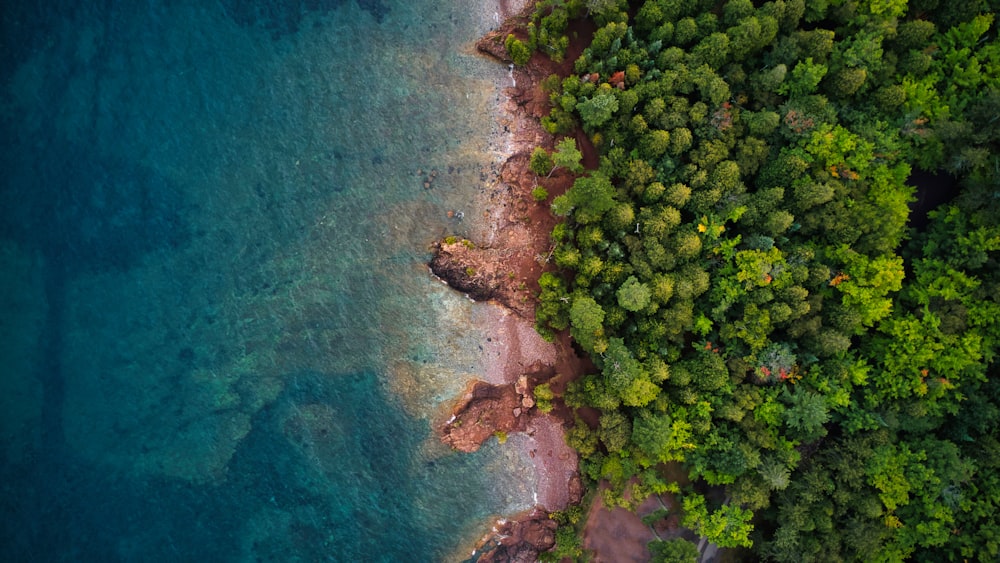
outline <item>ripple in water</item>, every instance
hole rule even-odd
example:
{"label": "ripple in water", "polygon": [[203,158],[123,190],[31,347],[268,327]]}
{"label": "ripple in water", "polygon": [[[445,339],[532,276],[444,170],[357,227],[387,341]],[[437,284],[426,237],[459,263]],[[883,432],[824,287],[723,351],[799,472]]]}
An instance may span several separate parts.
{"label": "ripple in water", "polygon": [[5,522],[0,540],[2,560],[311,560],[356,561],[442,560],[464,549],[490,514],[526,508],[532,495],[516,478],[525,468],[514,453],[494,444],[475,455],[456,455],[437,443],[430,426],[446,403],[478,369],[470,304],[428,277],[424,264],[430,241],[465,226],[445,214],[469,206],[491,161],[482,137],[490,125],[486,114],[496,67],[463,53],[484,25],[460,3],[351,0],[222,2],[63,3],[42,12],[25,3],[4,9],[1,129],[12,144],[0,156],[6,179],[0,198],[0,304],[0,348],[6,369],[0,380]]}

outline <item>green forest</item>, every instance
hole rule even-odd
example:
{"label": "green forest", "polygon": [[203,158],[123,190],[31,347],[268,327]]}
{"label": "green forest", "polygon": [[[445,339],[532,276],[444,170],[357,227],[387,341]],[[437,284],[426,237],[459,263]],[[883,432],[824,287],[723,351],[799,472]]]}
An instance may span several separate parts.
{"label": "green forest", "polygon": [[[531,167],[542,178],[559,165],[578,174],[570,190],[548,202],[561,221],[551,233],[556,270],[542,275],[536,326],[545,337],[566,330],[597,367],[555,399],[600,422],[593,426],[579,416],[567,439],[581,454],[581,474],[608,504],[632,507],[651,494],[671,492],[682,501],[682,524],[749,561],[997,561],[1000,553],[1000,377],[996,363],[1000,328],[1000,53],[996,0],[647,0],[544,0],[521,35],[505,42],[514,62],[525,64],[534,51],[562,61],[571,40],[588,41],[569,74],[545,80],[552,108],[541,124],[559,140],[556,151],[535,150]],[[562,524],[553,557],[586,558],[575,535],[582,508],[555,515]],[[693,543],[673,541],[650,545],[656,561],[694,561]],[[599,155],[599,166],[583,171],[574,134],[580,130]],[[664,464],[681,464],[693,484],[681,486],[664,478]],[[591,37],[574,37],[573,26],[595,30]],[[916,175],[931,178],[918,193]]]}

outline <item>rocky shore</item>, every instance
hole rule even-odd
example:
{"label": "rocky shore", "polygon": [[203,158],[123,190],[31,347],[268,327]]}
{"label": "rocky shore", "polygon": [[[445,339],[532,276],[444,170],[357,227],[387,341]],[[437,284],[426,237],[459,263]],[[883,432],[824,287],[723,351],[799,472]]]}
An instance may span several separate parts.
{"label": "rocky shore", "polygon": [[[558,171],[549,178],[538,178],[528,167],[531,152],[537,145],[552,149],[553,139],[538,123],[549,107],[547,95],[540,87],[541,80],[560,69],[538,53],[526,67],[510,68],[510,81],[496,109],[497,126],[491,143],[503,160],[494,184],[485,190],[479,203],[487,227],[480,240],[451,237],[436,243],[430,269],[436,276],[476,301],[490,302],[481,319],[489,336],[484,355],[487,381],[473,382],[453,406],[449,420],[439,429],[441,439],[455,450],[475,452],[485,441],[495,437],[531,458],[536,466],[535,507],[523,514],[499,520],[478,548],[479,561],[535,561],[539,553],[554,546],[554,524],[548,514],[580,500],[582,489],[575,452],[564,442],[564,428],[573,421],[570,411],[559,405],[549,413],[540,412],[533,390],[544,382],[559,392],[588,365],[575,354],[566,337],[548,344],[534,330],[534,311],[540,273],[551,268],[549,234],[556,221],[549,210],[549,202],[535,202],[530,191],[542,184],[552,197],[566,191],[574,177]],[[522,29],[533,4],[527,0],[500,1],[495,18],[504,23],[478,41],[476,50],[506,65],[511,65],[502,42],[509,33]]]}

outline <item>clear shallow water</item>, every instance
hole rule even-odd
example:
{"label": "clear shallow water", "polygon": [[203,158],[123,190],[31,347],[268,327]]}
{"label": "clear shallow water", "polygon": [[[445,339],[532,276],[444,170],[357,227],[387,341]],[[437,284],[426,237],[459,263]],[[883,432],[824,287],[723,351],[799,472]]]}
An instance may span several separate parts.
{"label": "clear shallow water", "polygon": [[[503,71],[462,52],[485,25],[461,6],[388,0],[164,2],[13,6],[3,15],[0,123],[6,146],[0,157],[5,176],[0,194],[0,387],[1,477],[0,560],[235,560],[432,561],[460,556],[490,514],[527,508],[532,496],[520,479],[530,470],[514,452],[494,444],[475,455],[456,455],[437,443],[430,430],[445,404],[478,369],[477,332],[467,324],[473,306],[426,275],[427,245],[442,233],[472,228],[446,216],[447,210],[468,210],[492,158],[484,151],[493,74]],[[429,190],[422,186],[430,169],[439,171]]]}

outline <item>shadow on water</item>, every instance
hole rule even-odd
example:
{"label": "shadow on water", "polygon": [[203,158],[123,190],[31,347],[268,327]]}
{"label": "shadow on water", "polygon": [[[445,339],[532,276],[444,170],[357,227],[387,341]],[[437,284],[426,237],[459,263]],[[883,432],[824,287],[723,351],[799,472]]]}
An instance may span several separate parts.
{"label": "shadow on water", "polygon": [[[0,135],[20,142],[0,156],[0,165],[6,174],[0,196],[0,237],[44,256],[46,314],[35,375],[42,387],[40,446],[16,466],[0,465],[0,478],[4,483],[0,504],[4,516],[0,528],[0,561],[60,560],[121,560],[121,537],[142,534],[186,519],[157,507],[159,491],[152,490],[150,484],[129,481],[112,469],[87,464],[66,446],[62,414],[65,401],[65,373],[61,364],[67,287],[73,277],[86,273],[130,269],[151,253],[181,246],[190,239],[183,216],[187,205],[180,189],[154,170],[126,159],[103,156],[97,147],[67,141],[56,136],[25,138],[18,129],[18,116],[3,115]],[[11,17],[35,17],[23,45],[15,45],[10,35],[0,42],[6,55],[28,56],[36,39],[46,37],[43,31],[76,9],[72,5],[45,4],[36,15],[22,5],[11,6],[13,15],[5,10],[3,29],[11,28]],[[206,532],[200,535],[208,546],[212,543]],[[53,93],[38,92],[40,98]]]}
{"label": "shadow on water", "polygon": [[[70,449],[51,450],[30,464],[0,469],[0,475],[8,485],[3,498],[5,516],[0,537],[0,558],[5,561],[52,560],[120,561],[131,560],[377,561],[434,560],[433,538],[428,538],[408,504],[419,484],[410,475],[410,463],[426,430],[417,427],[385,396],[374,374],[334,377],[328,374],[306,373],[286,376],[290,383],[280,399],[256,414],[252,428],[228,466],[228,478],[220,484],[198,484],[157,478],[145,479],[77,459]],[[373,538],[385,538],[389,529],[394,543],[380,543]]]}
{"label": "shadow on water", "polygon": [[20,175],[0,195],[0,212],[4,216],[0,224],[0,237],[13,239],[30,248],[38,248],[46,257],[49,264],[58,268],[66,275],[82,272],[128,269],[149,252],[180,246],[188,239],[188,230],[183,220],[184,198],[179,188],[149,168],[127,161],[99,156],[92,149],[76,144],[56,141],[45,147],[45,156],[35,156],[35,161],[7,167],[7,171],[20,168]]}
{"label": "shadow on water", "polygon": [[54,31],[67,17],[75,19],[80,12],[88,12],[98,6],[101,2],[82,3],[77,0],[54,0],[46,2],[26,1],[12,1],[4,2],[4,7],[0,12],[0,79],[4,84],[15,70],[51,38]]}
{"label": "shadow on water", "polygon": [[[229,489],[233,497],[252,492],[262,512],[283,511],[292,516],[283,530],[261,535],[253,543],[255,557],[265,560],[281,560],[291,553],[308,560],[323,560],[335,554],[334,560],[430,560],[429,541],[417,526],[410,505],[416,485],[410,473],[410,463],[426,431],[407,418],[384,393],[375,375],[368,373],[335,376],[313,372],[286,376],[287,387],[281,399],[255,416],[253,432],[244,440],[229,466]],[[376,546],[373,538],[384,538],[388,529],[401,544]]]}
{"label": "shadow on water", "polygon": [[[129,162],[98,157],[93,151],[79,145],[65,144],[49,148],[48,157],[15,167],[24,172],[0,192],[0,236],[38,250],[46,260],[45,293],[48,305],[36,374],[42,387],[41,447],[20,467],[3,467],[4,492],[0,558],[5,561],[50,560],[121,560],[121,537],[146,534],[155,529],[183,523],[185,518],[156,507],[163,492],[149,488],[154,485],[127,481],[114,471],[86,464],[66,447],[62,413],[66,399],[62,355],[66,288],[71,278],[82,273],[128,269],[149,253],[183,244],[189,235],[181,217],[184,205],[179,189],[149,169]],[[199,536],[209,545],[215,541],[205,530]],[[168,503],[179,506],[190,500],[174,499]],[[191,538],[199,537],[198,530],[191,530]],[[144,545],[161,553],[168,552]]]}

